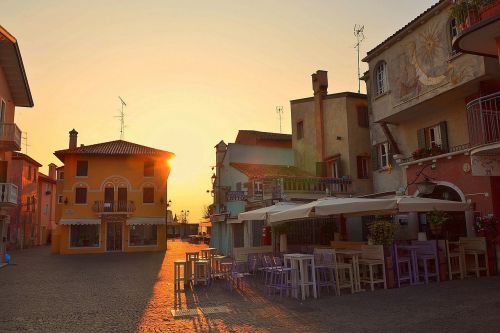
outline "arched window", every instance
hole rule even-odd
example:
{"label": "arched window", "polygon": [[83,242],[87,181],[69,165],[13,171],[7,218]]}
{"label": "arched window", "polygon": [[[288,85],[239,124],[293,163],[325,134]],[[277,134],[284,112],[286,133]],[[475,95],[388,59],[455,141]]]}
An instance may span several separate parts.
{"label": "arched window", "polygon": [[388,91],[388,84],[387,69],[387,65],[385,61],[383,61],[379,63],[375,69],[375,95],[378,96],[383,94]]}
{"label": "arched window", "polygon": [[458,36],[459,32],[459,30],[456,19],[454,18],[453,17],[450,21],[449,26],[450,38],[451,54],[454,55],[459,52],[455,51],[457,50],[454,50],[452,45],[453,43],[454,38],[455,38]]}

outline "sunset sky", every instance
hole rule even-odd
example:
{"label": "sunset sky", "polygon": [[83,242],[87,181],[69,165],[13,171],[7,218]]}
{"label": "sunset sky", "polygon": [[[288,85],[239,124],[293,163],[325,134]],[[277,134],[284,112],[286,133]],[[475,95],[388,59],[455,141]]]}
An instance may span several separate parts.
{"label": "sunset sky", "polygon": [[169,197],[172,201],[174,214],[189,208],[192,223],[201,217],[203,207],[213,200],[205,191],[210,188],[211,167],[215,158],[214,145],[220,141],[233,142],[239,129],[247,129],[279,132],[279,121],[274,109],[279,105],[284,106],[283,132],[290,133],[289,100],[313,95],[310,76],[317,68],[329,71],[329,92],[357,91],[357,72],[353,24],[364,24],[366,38],[362,46],[362,55],[417,16],[438,0],[361,0],[357,1],[313,0],[251,0],[175,1],[159,0],[115,1],[109,0],[79,1],[3,0],[0,6],[0,24],[18,39],[35,104],[35,108],[16,108],[16,124],[28,134],[28,154],[44,165],[41,171],[46,172],[48,162],[60,163],[52,153],[56,150],[67,148],[69,131],[74,127],[79,133],[79,143],[90,144],[119,139],[119,95],[127,102],[125,140],[173,152],[177,154],[169,182]]}

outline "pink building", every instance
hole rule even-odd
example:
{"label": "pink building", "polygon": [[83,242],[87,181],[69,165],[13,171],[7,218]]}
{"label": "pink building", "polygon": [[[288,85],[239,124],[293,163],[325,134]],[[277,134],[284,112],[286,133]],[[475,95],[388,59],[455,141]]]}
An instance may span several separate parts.
{"label": "pink building", "polygon": [[7,248],[26,248],[37,244],[38,232],[38,186],[38,177],[39,179],[38,168],[42,165],[30,157],[22,153],[14,152],[12,155],[12,160],[9,166],[9,172],[11,176],[11,181],[18,187],[18,192],[19,204],[15,207],[9,208],[10,222],[8,226],[8,239]]}
{"label": "pink building", "polygon": [[52,230],[55,228],[55,215],[56,193],[56,165],[52,163],[49,166],[49,176],[39,173],[38,182],[38,198],[37,205],[38,217],[36,227],[36,238],[35,245],[45,245],[50,243]]}

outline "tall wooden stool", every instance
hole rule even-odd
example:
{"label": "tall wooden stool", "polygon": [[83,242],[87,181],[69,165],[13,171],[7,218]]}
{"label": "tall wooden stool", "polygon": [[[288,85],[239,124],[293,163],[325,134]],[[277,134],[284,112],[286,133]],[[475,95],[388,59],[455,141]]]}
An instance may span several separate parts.
{"label": "tall wooden stool", "polygon": [[196,250],[196,252],[186,252],[186,256],[187,268],[186,273],[188,282],[193,280],[194,270],[194,264],[198,259],[199,261],[199,254]]}
{"label": "tall wooden stool", "polygon": [[210,260],[201,259],[194,262],[194,284],[196,285],[203,282],[206,285],[208,285],[210,281]]}
{"label": "tall wooden stool", "polygon": [[[187,262],[184,260],[175,260],[174,263],[174,290],[176,291],[180,289],[181,281],[184,286],[187,284],[187,278],[186,274]],[[182,269],[182,274],[181,271],[181,267]]]}

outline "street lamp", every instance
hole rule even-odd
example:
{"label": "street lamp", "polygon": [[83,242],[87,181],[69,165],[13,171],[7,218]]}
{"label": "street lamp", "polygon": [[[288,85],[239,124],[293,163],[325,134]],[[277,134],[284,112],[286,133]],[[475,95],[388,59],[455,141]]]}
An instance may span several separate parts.
{"label": "street lamp", "polygon": [[188,218],[190,211],[188,210],[181,210],[181,223],[186,223],[188,222]]}
{"label": "street lamp", "polygon": [[[432,164],[427,164],[422,167],[416,174],[416,176],[414,180],[406,185],[406,187],[403,193],[407,193],[406,192],[409,186],[415,184],[415,185],[420,194],[427,195],[433,193],[434,190],[437,184],[438,183],[431,181],[432,177],[425,175],[423,171],[427,168],[430,167],[435,170],[436,166],[434,163],[430,163]],[[417,181],[422,174],[424,176],[424,180],[422,181],[417,182]]]}

